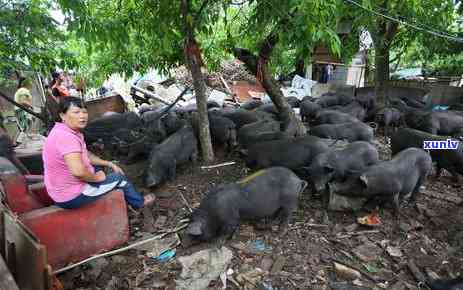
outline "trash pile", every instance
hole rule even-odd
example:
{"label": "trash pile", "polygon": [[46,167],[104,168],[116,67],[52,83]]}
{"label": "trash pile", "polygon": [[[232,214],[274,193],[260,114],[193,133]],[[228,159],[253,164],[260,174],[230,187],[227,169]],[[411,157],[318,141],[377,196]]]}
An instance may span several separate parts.
{"label": "trash pile", "polygon": [[[175,106],[180,107],[186,107],[195,105],[193,82],[189,71],[185,66],[181,66],[171,71],[172,77],[165,76],[155,70],[151,70],[142,76],[136,75],[127,81],[124,75],[112,74],[99,90],[90,89],[85,100],[93,100],[114,95],[120,95],[129,106],[130,111],[138,110],[141,102],[144,110],[172,104],[179,95],[186,89],[181,99]],[[206,93],[209,102],[215,102],[219,107],[228,106],[236,106],[250,99],[257,99],[267,103],[271,102],[269,97],[255,77],[247,71],[243,63],[238,60],[223,61],[221,65],[215,72],[204,72],[206,84]],[[282,92],[285,97],[295,97],[300,100],[306,96],[312,96],[311,91],[316,82],[296,75],[293,79],[290,87],[282,86]],[[137,101],[139,105],[135,105]]]}
{"label": "trash pile", "polygon": [[[257,83],[256,78],[247,71],[243,63],[238,60],[231,60],[227,61],[223,61],[217,71],[208,73],[205,74],[205,79],[208,86],[217,90],[226,91],[226,87],[221,80],[222,77],[227,83],[231,84],[235,81],[246,81],[253,84]],[[181,66],[175,69],[173,73],[175,81],[185,86],[192,87],[193,83],[192,78],[188,70],[185,66]]]}

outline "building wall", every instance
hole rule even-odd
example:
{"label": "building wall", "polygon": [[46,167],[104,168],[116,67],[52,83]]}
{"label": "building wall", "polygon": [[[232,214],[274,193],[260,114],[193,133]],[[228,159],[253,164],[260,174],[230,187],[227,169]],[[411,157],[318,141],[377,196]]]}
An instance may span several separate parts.
{"label": "building wall", "polygon": [[318,81],[320,76],[320,68],[324,65],[331,64],[335,67],[332,78],[328,83],[332,84],[341,85],[348,85],[358,87],[364,87],[365,85],[366,56],[366,52],[364,51],[359,52],[355,55],[350,64],[346,65],[336,58],[332,56],[327,55],[327,51],[318,49],[320,50],[316,50],[317,54],[314,55],[314,66],[316,67],[311,78]]}

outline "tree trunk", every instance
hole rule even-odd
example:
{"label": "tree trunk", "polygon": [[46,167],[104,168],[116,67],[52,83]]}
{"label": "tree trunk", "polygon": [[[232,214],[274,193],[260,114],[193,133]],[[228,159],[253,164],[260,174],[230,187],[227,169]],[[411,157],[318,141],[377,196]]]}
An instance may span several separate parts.
{"label": "tree trunk", "polygon": [[188,16],[190,12],[189,0],[182,0],[182,14],[184,19],[186,35],[184,52],[187,66],[192,76],[196,96],[196,100],[199,117],[199,138],[202,155],[202,159],[207,163],[214,161],[214,153],[211,141],[211,137],[210,133],[207,106],[206,87],[203,75],[201,70],[202,62],[199,48],[194,36],[194,29],[191,22],[188,21]]}
{"label": "tree trunk", "polygon": [[23,81],[26,79],[22,74],[20,71],[16,70],[15,71],[15,72],[18,84],[17,85],[17,89],[21,88],[22,86]]}
{"label": "tree trunk", "polygon": [[[400,25],[396,22],[391,22],[379,17],[373,22],[375,23],[370,32],[372,37],[375,49],[375,65],[376,69],[375,74],[375,91],[377,102],[381,105],[389,104],[388,88],[390,77],[390,70],[389,66],[390,62],[390,47],[394,38],[398,31]],[[390,1],[382,0],[378,5],[382,10],[387,12]]]}
{"label": "tree trunk", "polygon": [[298,59],[295,66],[295,74],[300,76],[304,78],[305,78],[305,75],[306,71],[304,57],[303,59],[302,57]]}
{"label": "tree trunk", "polygon": [[280,118],[282,122],[282,131],[286,132],[288,135],[296,137],[298,136],[302,136],[306,134],[306,129],[303,123],[296,117],[295,113],[292,108],[286,100],[282,92],[278,83],[272,75],[268,68],[267,63],[261,67],[262,75],[262,85],[277,108],[279,112]]}
{"label": "tree trunk", "polygon": [[388,92],[388,85],[390,77],[389,64],[389,48],[386,46],[380,43],[375,45],[375,68],[376,66],[375,75],[375,91],[376,97],[378,104],[383,105],[388,104],[389,99],[387,94]]}
{"label": "tree trunk", "polygon": [[240,48],[234,48],[233,51],[235,57],[244,62],[248,70],[258,78],[261,78],[262,84],[267,93],[279,112],[282,123],[281,130],[291,136],[302,136],[306,134],[306,129],[304,125],[296,116],[294,112],[284,96],[277,81],[275,80],[268,67],[268,60],[278,39],[276,34],[271,33],[262,43],[259,53],[259,57],[255,56],[248,50]]}

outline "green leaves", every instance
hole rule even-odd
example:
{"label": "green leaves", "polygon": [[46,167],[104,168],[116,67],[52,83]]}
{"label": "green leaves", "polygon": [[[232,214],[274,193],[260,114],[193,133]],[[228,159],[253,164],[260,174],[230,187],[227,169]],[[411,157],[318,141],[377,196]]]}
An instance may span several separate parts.
{"label": "green leaves", "polygon": [[40,71],[47,71],[57,64],[56,56],[62,54],[64,36],[55,20],[51,17],[49,12],[52,6],[50,1],[42,0],[3,0],[0,3],[0,73],[5,73],[12,70],[33,69]]}

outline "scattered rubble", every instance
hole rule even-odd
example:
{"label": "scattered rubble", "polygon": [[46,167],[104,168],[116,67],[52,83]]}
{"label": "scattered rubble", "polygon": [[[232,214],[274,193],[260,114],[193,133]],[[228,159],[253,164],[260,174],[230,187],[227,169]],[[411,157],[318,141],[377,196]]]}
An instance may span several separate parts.
{"label": "scattered rubble", "polygon": [[226,272],[228,266],[234,254],[226,247],[223,247],[219,249],[209,249],[197,252],[190,256],[183,256],[178,258],[178,259],[182,266],[182,271],[178,280],[176,278],[176,289],[193,290],[202,290],[207,288],[211,281],[215,280],[224,272]]}

